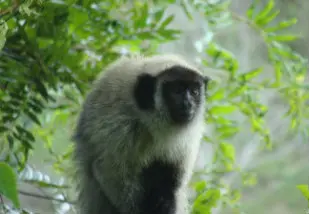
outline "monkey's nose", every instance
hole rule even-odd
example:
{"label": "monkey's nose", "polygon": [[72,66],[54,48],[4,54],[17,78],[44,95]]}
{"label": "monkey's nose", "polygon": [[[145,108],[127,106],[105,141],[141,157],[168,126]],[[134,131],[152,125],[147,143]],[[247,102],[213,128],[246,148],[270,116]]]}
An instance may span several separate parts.
{"label": "monkey's nose", "polygon": [[192,108],[192,103],[188,100],[185,99],[183,102],[183,103],[182,107],[184,111],[190,111]]}

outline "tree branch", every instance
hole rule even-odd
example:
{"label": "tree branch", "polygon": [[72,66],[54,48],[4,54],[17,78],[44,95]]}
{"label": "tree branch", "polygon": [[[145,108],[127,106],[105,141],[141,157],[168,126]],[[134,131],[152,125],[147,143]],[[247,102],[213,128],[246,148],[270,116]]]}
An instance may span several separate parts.
{"label": "tree branch", "polygon": [[59,199],[54,198],[50,196],[46,196],[34,193],[27,192],[22,190],[19,190],[18,192],[23,195],[33,197],[42,199],[47,200],[56,201],[62,203],[68,203],[73,205],[74,204],[75,204],[74,200],[73,202],[65,200]]}

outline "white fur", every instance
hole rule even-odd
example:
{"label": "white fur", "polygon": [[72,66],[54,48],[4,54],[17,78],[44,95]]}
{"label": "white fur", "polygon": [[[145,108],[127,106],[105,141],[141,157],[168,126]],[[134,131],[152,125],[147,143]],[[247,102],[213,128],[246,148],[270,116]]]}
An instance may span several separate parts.
{"label": "white fur", "polygon": [[[177,193],[177,214],[188,214],[187,207],[186,189],[192,173],[204,129],[204,112],[205,104],[203,99],[195,119],[185,126],[179,127],[172,126],[164,119],[167,113],[162,107],[162,96],[156,93],[155,102],[158,113],[150,114],[138,110],[132,97],[135,82],[138,75],[144,73],[155,75],[168,68],[177,65],[189,68],[201,74],[199,70],[178,55],[160,55],[151,57],[136,56],[131,58],[123,57],[108,67],[95,84],[93,89],[87,97],[84,106],[77,129],[75,159],[78,163],[80,175],[88,173],[87,167],[92,164],[94,174],[82,177],[80,184],[84,194],[80,196],[80,206],[83,214],[111,214],[109,206],[106,210],[98,209],[101,198],[92,198],[91,191],[95,195],[100,195],[99,191],[104,192],[113,205],[123,213],[127,213],[129,208],[134,210],[135,201],[140,197],[137,193],[141,188],[136,174],[153,159],[157,158],[174,162],[182,161],[183,165],[184,175],[180,188]],[[93,182],[92,175],[100,185],[96,188],[89,187],[88,183]],[[143,122],[136,127],[132,127],[137,119]],[[156,90],[160,92],[160,83]]]}

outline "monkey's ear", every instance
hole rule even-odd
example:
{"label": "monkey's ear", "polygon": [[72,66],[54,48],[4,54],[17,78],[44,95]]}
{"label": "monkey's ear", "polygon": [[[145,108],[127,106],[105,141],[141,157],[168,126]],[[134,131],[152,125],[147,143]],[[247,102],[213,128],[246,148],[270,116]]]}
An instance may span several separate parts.
{"label": "monkey's ear", "polygon": [[207,76],[205,76],[203,77],[205,88],[206,90],[208,87],[208,85],[211,80],[211,78]]}
{"label": "monkey's ear", "polygon": [[149,110],[154,108],[154,96],[156,88],[156,77],[154,77],[149,74],[143,74],[139,76],[138,76],[136,84],[134,90],[134,98],[136,102],[138,107],[143,110]]}

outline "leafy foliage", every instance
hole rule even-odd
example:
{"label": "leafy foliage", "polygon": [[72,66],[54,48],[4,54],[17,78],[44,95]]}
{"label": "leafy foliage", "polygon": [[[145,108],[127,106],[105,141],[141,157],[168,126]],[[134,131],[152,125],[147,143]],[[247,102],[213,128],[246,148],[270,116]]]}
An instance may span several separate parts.
{"label": "leafy foliage", "polygon": [[16,176],[11,167],[4,163],[0,163],[0,176],[1,174],[0,181],[1,185],[0,186],[0,193],[10,199],[14,204],[14,206],[19,207],[20,205],[19,200],[17,194],[16,180]]}
{"label": "leafy foliage", "polygon": [[[64,175],[70,176],[70,164],[65,162],[71,158],[72,145],[68,146],[67,150],[61,154],[55,151],[53,143],[55,129],[59,127],[71,126],[72,118],[80,107],[81,100],[89,85],[104,67],[121,55],[133,53],[154,54],[159,44],[177,39],[181,32],[176,29],[172,29],[168,26],[174,19],[173,15],[165,17],[165,9],[168,4],[176,3],[172,0],[167,2],[155,1],[151,2],[139,1],[79,1],[75,0],[65,1],[46,1],[34,0],[12,1],[12,6],[8,1],[0,0],[0,13],[0,78],[0,160],[6,163],[0,165],[1,178],[14,182],[11,167],[15,169],[19,180],[44,188],[46,187],[55,189],[54,195],[60,194],[65,198],[68,185],[50,181],[49,177],[32,169],[28,164],[28,160],[35,143],[43,143],[52,160],[54,170]],[[252,133],[258,135],[266,148],[271,148],[272,137],[265,123],[264,117],[268,109],[255,94],[262,89],[275,89],[291,107],[285,116],[290,118],[291,131],[303,133],[304,139],[308,139],[308,125],[309,111],[306,103],[309,98],[308,87],[304,81],[309,64],[303,57],[291,50],[285,42],[297,39],[298,35],[278,33],[296,23],[296,18],[274,23],[279,11],[275,9],[275,1],[271,0],[263,7],[255,0],[248,9],[245,16],[239,16],[229,10],[230,1],[222,0],[215,3],[204,1],[196,1],[182,2],[181,5],[190,20],[191,18],[190,9],[194,8],[203,14],[209,25],[209,33],[215,32],[224,26],[239,22],[245,23],[253,29],[261,36],[267,49],[269,61],[274,66],[273,79],[258,80],[263,71],[262,67],[242,72],[235,56],[211,39],[200,49],[203,56],[200,60],[205,67],[223,70],[229,77],[225,84],[215,81],[211,83],[208,99],[207,123],[215,130],[211,136],[205,135],[204,139],[215,148],[211,166],[207,166],[203,172],[197,174],[200,181],[193,183],[196,195],[192,204],[192,213],[211,213],[215,207],[228,206],[240,212],[238,201],[241,196],[240,192],[223,183],[221,179],[224,174],[232,172],[240,172],[245,185],[252,185],[256,182],[253,174],[240,170],[235,161],[236,152],[234,147],[229,141],[240,132],[238,121],[231,119],[231,114],[240,114],[247,118],[251,125]],[[0,193],[12,200],[18,208],[16,185],[0,183]],[[207,175],[207,179],[203,179],[198,175]],[[25,176],[30,169],[32,176]],[[8,210],[13,208],[5,206]]]}

